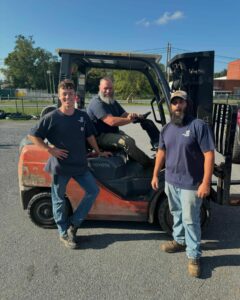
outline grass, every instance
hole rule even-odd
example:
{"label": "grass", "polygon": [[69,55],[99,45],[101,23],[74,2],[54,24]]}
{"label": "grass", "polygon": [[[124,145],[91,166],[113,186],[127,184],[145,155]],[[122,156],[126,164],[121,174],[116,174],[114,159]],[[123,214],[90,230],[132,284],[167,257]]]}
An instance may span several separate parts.
{"label": "grass", "polygon": [[[4,110],[7,113],[22,113],[30,115],[34,115],[39,116],[43,108],[50,105],[54,105],[52,100],[33,100],[13,99],[11,100],[0,100],[0,110]],[[145,103],[129,103],[126,101],[120,101],[122,105],[132,106],[139,105],[145,106],[148,105],[150,109],[150,100],[151,102],[150,98],[148,102],[147,99]],[[86,99],[86,105],[88,104],[90,99]]]}
{"label": "grass", "polygon": [[0,100],[0,110],[4,110],[6,114],[7,113],[23,113],[29,115],[34,115],[39,116],[43,108],[50,105],[53,105],[53,102],[50,100],[32,100],[15,99],[11,100]]}
{"label": "grass", "polygon": [[18,107],[18,109],[11,107],[7,107],[1,108],[1,105],[0,108],[1,109],[5,111],[5,113],[22,113],[28,115],[32,115],[39,116],[41,112],[42,108],[40,107],[41,108],[33,107],[26,107],[23,109],[20,107]]}
{"label": "grass", "polygon": [[[23,114],[39,116],[43,108],[50,105],[54,105],[52,100],[33,100],[13,99],[11,100],[0,100],[0,110],[4,110],[7,113],[23,113]],[[151,109],[150,104],[150,98],[149,101],[137,103],[129,103],[126,101],[120,101],[122,105],[127,106],[133,106],[137,105],[144,106],[148,106],[149,104],[149,109]],[[236,100],[232,99],[227,101],[226,99],[214,99],[214,103],[226,103],[235,105],[240,104],[240,100]],[[165,103],[164,106],[164,110],[167,115],[168,113],[168,108],[167,110]],[[90,99],[86,99],[86,104],[88,104]]]}

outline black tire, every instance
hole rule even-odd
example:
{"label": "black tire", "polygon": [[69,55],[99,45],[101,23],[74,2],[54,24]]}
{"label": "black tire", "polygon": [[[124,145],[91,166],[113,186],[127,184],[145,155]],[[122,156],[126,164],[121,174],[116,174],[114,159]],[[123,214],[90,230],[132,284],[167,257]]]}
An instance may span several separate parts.
{"label": "black tire", "polygon": [[240,128],[236,128],[234,143],[233,147],[232,160],[233,163],[240,164]]}
{"label": "black tire", "polygon": [[168,235],[172,235],[173,218],[171,214],[169,209],[168,200],[166,195],[163,195],[159,203],[158,208],[157,215],[159,224],[162,230],[166,232]]}
{"label": "black tire", "polygon": [[0,110],[0,119],[4,119],[6,116],[6,114],[4,110]]}
{"label": "black tire", "polygon": [[[166,232],[168,235],[172,235],[173,218],[170,212],[168,202],[167,196],[166,195],[162,197],[158,206],[157,217],[158,215],[158,221],[162,230]],[[205,228],[208,222],[210,213],[209,210],[208,203],[204,201],[201,208],[201,226],[202,230]]]}
{"label": "black tire", "polygon": [[40,114],[40,118],[41,118],[50,112],[54,111],[57,107],[53,105],[49,106],[48,106],[44,108],[43,109]]}
{"label": "black tire", "polygon": [[43,192],[43,193],[36,194],[36,195],[32,197],[29,203],[27,208],[28,214],[33,223],[38,226],[44,228],[56,228],[56,226],[55,222],[53,218],[52,210],[51,193],[47,192]]}

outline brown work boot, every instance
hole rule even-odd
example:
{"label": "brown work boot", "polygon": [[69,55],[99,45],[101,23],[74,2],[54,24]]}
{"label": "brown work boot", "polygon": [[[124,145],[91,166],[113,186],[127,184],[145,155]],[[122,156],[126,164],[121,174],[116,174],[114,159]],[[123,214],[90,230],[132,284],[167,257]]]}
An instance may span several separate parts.
{"label": "brown work boot", "polygon": [[71,238],[68,238],[70,237],[66,234],[62,236],[60,236],[60,241],[68,248],[72,249],[76,249],[78,248],[78,244]]}
{"label": "brown work boot", "polygon": [[77,240],[76,234],[78,229],[78,228],[72,225],[71,224],[67,231],[68,236],[70,240],[75,242],[76,244]]}
{"label": "brown work boot", "polygon": [[188,271],[190,276],[198,278],[199,276],[200,278],[201,270],[200,263],[200,259],[189,259],[188,262]]}
{"label": "brown work boot", "polygon": [[160,249],[165,252],[170,253],[180,252],[185,250],[186,246],[184,245],[182,245],[178,243],[174,240],[170,241],[164,243],[160,245]]}

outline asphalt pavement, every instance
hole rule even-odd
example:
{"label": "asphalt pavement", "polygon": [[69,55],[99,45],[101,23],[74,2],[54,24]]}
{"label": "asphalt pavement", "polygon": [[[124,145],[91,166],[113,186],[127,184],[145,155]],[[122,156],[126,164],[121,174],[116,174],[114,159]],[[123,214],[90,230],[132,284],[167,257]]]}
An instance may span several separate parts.
{"label": "asphalt pavement", "polygon": [[[100,222],[86,221],[78,232],[81,245],[79,250],[69,250],[59,243],[56,229],[48,230],[39,228],[32,223],[20,204],[19,197],[17,171],[19,142],[37,121],[8,121],[0,120],[0,127],[0,203],[0,299],[122,299],[161,299],[165,300],[186,299],[217,299],[232,300],[240,298],[239,280],[240,276],[240,207],[224,207],[212,204],[212,218],[202,237],[203,258],[202,256],[203,273],[201,279],[189,278],[187,271],[187,261],[185,253],[171,254],[166,254],[159,251],[159,244],[169,238],[158,226],[145,223],[123,222]],[[125,131],[134,136],[140,146],[151,154],[148,138],[137,123],[125,127]],[[146,107],[141,106],[137,108],[128,107],[128,110],[146,112]],[[239,173],[240,165],[235,165],[234,170],[235,177]]]}

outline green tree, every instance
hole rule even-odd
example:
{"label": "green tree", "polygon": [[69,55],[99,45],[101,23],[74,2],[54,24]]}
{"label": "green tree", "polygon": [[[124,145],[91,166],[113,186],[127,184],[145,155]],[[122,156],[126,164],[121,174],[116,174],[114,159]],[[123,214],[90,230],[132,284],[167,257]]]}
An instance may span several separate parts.
{"label": "green tree", "polygon": [[219,72],[214,73],[214,78],[226,76],[227,74],[227,69],[225,69]]}
{"label": "green tree", "polygon": [[136,71],[123,71],[115,70],[113,74],[114,78],[115,88],[115,93],[116,93],[118,97],[122,98],[124,100],[130,101],[135,98],[135,99],[139,97],[147,97],[151,95],[152,95],[152,90],[148,81],[144,74],[141,73]]}
{"label": "green tree", "polygon": [[47,71],[50,70],[52,75],[53,80],[56,80],[58,76],[57,72],[59,68],[56,56],[54,56],[49,52],[39,47],[34,47],[35,43],[32,36],[27,38],[22,35],[16,36],[15,47],[13,51],[9,53],[7,57],[4,61],[6,68],[1,69],[2,73],[5,75],[6,79],[12,87],[17,88],[47,89],[49,85],[49,80],[48,76]]}
{"label": "green tree", "polygon": [[99,84],[100,79],[107,76],[112,77],[112,71],[107,70],[103,69],[98,69],[94,68],[90,70],[87,75],[86,90],[88,92],[93,94],[97,94],[98,90]]}

